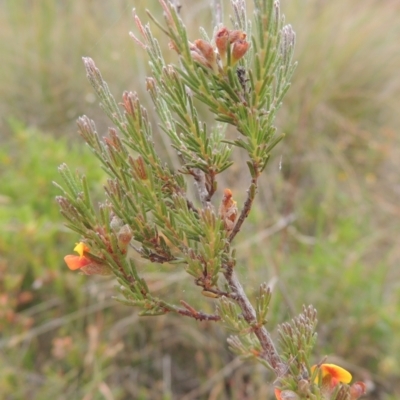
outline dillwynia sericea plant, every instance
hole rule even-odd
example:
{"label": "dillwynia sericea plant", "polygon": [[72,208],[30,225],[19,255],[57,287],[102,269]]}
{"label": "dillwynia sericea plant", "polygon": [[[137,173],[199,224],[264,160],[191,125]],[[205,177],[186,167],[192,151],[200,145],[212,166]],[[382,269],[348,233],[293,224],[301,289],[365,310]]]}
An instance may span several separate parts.
{"label": "dillwynia sericea plant", "polygon": [[[65,164],[59,168],[64,181],[63,194],[57,200],[69,227],[82,237],[74,249],[78,254],[64,257],[68,267],[86,274],[113,274],[118,282],[119,302],[141,308],[141,315],[152,316],[175,313],[198,320],[221,322],[234,334],[227,339],[231,350],[243,357],[256,359],[274,372],[275,397],[280,400],[311,399],[355,400],[365,393],[365,385],[361,382],[350,384],[352,378],[349,372],[335,365],[321,362],[313,367],[310,363],[311,351],[316,339],[316,310],[311,306],[305,307],[299,316],[279,327],[279,347],[274,343],[266,325],[271,292],[265,283],[261,283],[255,305],[250,302],[237,276],[234,240],[248,216],[257,193],[258,181],[267,164],[272,150],[283,137],[275,135],[274,118],[288,89],[295,65],[292,59],[295,41],[295,35],[290,25],[285,25],[278,0],[254,0],[254,17],[251,23],[247,18],[245,0],[231,0],[233,15],[230,28],[217,21],[211,38],[200,28],[202,38],[190,40],[179,14],[179,8],[166,0],[159,0],[166,20],[162,24],[149,15],[160,31],[169,38],[169,52],[176,53],[176,64],[167,64],[158,43],[148,25],[143,25],[138,16],[133,14],[139,34],[130,34],[134,40],[149,56],[152,76],[146,79],[146,87],[154,104],[162,130],[169,138],[182,166],[175,172],[162,162],[153,145],[152,129],[146,109],[142,106],[136,93],[124,92],[120,106],[114,98],[91,58],[83,58],[87,76],[113,125],[104,139],[100,139],[93,122],[86,115],[78,120],[79,132],[98,159],[109,177],[105,189],[106,200],[97,207],[92,204],[85,177],[70,172]],[[196,309],[181,299],[179,306],[153,295],[134,262],[129,256],[128,248],[152,263],[180,265],[193,279],[203,295],[215,300],[216,314],[207,314]],[[241,188],[219,190],[216,176],[232,166],[231,153],[234,146],[244,149],[248,158],[249,182],[244,203],[238,208],[233,192]],[[204,104],[214,117],[216,123],[212,127],[200,120],[196,104]],[[227,124],[237,129],[237,139],[231,140],[224,135]],[[188,197],[187,184],[195,183],[198,195],[195,199]],[[217,192],[222,199],[217,205],[213,198]]]}

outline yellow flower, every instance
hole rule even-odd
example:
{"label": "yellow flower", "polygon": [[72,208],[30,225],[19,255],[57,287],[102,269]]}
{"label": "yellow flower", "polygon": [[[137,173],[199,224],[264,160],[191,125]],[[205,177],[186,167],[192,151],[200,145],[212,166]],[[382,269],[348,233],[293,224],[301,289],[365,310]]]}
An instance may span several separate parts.
{"label": "yellow flower", "polygon": [[65,261],[69,269],[74,270],[80,269],[92,263],[92,261],[88,257],[84,256],[84,253],[89,251],[89,248],[82,242],[78,243],[73,250],[79,254],[79,256],[75,255],[67,255],[64,257],[64,261]]}
{"label": "yellow flower", "polygon": [[80,255],[67,255],[63,258],[69,269],[74,270],[79,269],[82,274],[89,275],[95,275],[93,274],[102,275],[110,275],[112,272],[109,266],[100,262],[93,260],[84,254],[90,252],[90,248],[83,242],[78,242],[73,250]]}
{"label": "yellow flower", "polygon": [[[328,385],[332,388],[336,386],[341,382],[346,384],[350,383],[352,379],[352,375],[346,370],[334,364],[322,364],[319,366],[313,366],[311,369],[312,373],[317,367],[321,370],[322,376],[322,385]],[[319,378],[317,374],[316,379],[317,383]]]}

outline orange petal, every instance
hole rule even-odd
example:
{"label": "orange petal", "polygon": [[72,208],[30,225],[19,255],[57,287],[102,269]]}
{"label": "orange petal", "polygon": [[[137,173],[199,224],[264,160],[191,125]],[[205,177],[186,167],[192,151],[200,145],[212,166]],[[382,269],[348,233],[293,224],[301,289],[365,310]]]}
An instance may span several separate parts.
{"label": "orange petal", "polygon": [[74,255],[67,255],[63,258],[66,263],[69,269],[74,270],[75,270],[79,269],[91,263],[92,261],[86,257],[82,257]]}
{"label": "orange petal", "polygon": [[[322,377],[324,378],[328,376],[330,376],[332,381],[332,383],[337,384],[340,382],[346,383],[350,383],[352,379],[352,375],[346,370],[334,364],[322,364],[319,366],[320,368],[322,373]],[[315,368],[317,368],[316,364],[311,368],[311,372],[314,372]],[[318,380],[318,376],[317,375],[316,380]]]}
{"label": "orange petal", "polygon": [[281,395],[281,390],[276,388],[274,390],[275,395],[277,400],[282,400]]}
{"label": "orange petal", "polygon": [[322,364],[321,367],[322,372],[323,376],[324,377],[328,375],[340,382],[346,383],[350,383],[352,379],[352,375],[346,370],[334,364]]}

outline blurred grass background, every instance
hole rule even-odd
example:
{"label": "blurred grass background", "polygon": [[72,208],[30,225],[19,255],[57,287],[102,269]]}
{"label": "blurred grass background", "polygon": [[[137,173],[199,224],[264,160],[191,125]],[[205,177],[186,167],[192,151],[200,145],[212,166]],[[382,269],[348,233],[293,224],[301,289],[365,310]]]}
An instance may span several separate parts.
{"label": "blurred grass background", "polygon": [[[118,99],[123,90],[137,90],[148,105],[143,82],[148,61],[127,35],[135,27],[130,13],[133,6],[145,20],[144,6],[161,15],[156,1],[114,0],[99,1],[5,0],[0,3],[0,136],[0,394],[3,399],[100,399],[272,399],[267,372],[261,366],[240,362],[227,350],[225,329],[212,323],[200,323],[176,317],[139,318],[136,311],[112,301],[114,283],[111,279],[86,277],[68,271],[62,260],[79,238],[65,229],[53,198],[59,193],[50,182],[58,180],[57,167],[63,162],[86,173],[92,185],[95,198],[101,199],[104,176],[95,160],[76,133],[75,118],[85,113],[95,120],[101,133],[108,125],[87,82],[80,57],[92,56]],[[259,200],[236,242],[240,261],[238,269],[249,294],[254,296],[260,281],[269,281],[274,288],[269,327],[276,336],[276,325],[300,312],[302,304],[312,303],[319,311],[318,342],[314,353],[317,363],[324,355],[352,371],[355,378],[369,381],[369,399],[393,400],[400,398],[400,200],[400,48],[400,3],[396,0],[333,1],[317,0],[282,0],[282,9],[297,34],[296,58],[300,63],[276,124],[287,133],[264,175],[259,192]],[[177,268],[150,267],[141,261],[142,270],[156,292],[171,299],[183,299],[209,312],[215,305],[201,296],[189,277]],[[209,2],[182,0],[182,13],[192,40],[198,37],[197,25],[201,24],[211,33]],[[221,177],[220,188],[231,186],[237,199],[242,201],[249,176],[242,165]],[[167,144],[160,146],[166,160],[174,164]],[[245,162],[242,152],[233,153],[239,163]]]}

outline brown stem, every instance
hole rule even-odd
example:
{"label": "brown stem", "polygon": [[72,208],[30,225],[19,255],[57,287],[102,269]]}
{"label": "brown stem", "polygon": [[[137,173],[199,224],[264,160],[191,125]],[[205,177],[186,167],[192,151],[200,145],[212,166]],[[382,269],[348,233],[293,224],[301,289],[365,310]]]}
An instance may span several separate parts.
{"label": "brown stem", "polygon": [[196,215],[197,214],[199,213],[197,209],[194,205],[193,202],[188,199],[186,199],[186,202],[189,210],[193,211]]}
{"label": "brown stem", "polygon": [[[257,322],[256,313],[254,308],[246,295],[242,286],[237,277],[232,264],[227,263],[223,267],[225,277],[232,292],[229,297],[236,301],[241,309],[243,317],[252,329],[254,333],[257,337],[263,350],[259,357],[264,358],[273,369],[278,376],[284,375],[287,369],[280,357],[269,333],[265,327]],[[257,188],[258,178],[260,174],[258,164],[252,163],[253,170],[251,183],[247,191],[247,197],[238,220],[228,239],[230,244],[240,230],[244,221],[249,214],[254,200]]]}
{"label": "brown stem", "polygon": [[278,377],[284,375],[287,369],[286,366],[281,359],[277,351],[269,333],[265,327],[257,323],[256,314],[255,310],[245,293],[243,288],[237,277],[233,267],[229,265],[225,265],[224,274],[229,286],[233,292],[229,296],[235,300],[241,309],[243,317],[252,329],[254,333],[257,337],[263,350],[259,357],[264,358],[273,369]]}
{"label": "brown stem", "polygon": [[237,234],[239,232],[244,221],[250,213],[251,209],[254,199],[257,188],[258,174],[256,176],[252,178],[251,183],[247,191],[247,198],[243,206],[242,210],[238,219],[231,233],[230,234],[228,239],[229,243],[231,243]]}
{"label": "brown stem", "polygon": [[179,301],[184,307],[184,309],[178,308],[174,310],[181,315],[188,316],[200,321],[220,321],[221,319],[220,315],[208,314],[204,313],[200,311],[195,310],[195,309],[183,300]]}

